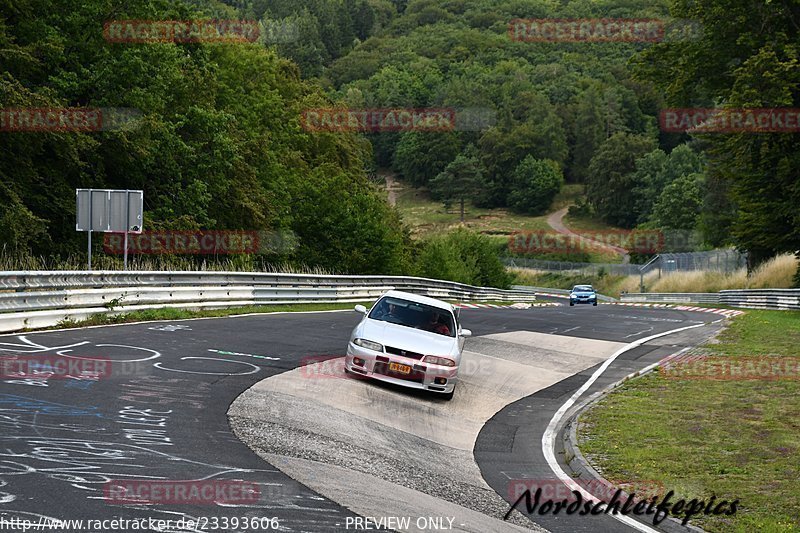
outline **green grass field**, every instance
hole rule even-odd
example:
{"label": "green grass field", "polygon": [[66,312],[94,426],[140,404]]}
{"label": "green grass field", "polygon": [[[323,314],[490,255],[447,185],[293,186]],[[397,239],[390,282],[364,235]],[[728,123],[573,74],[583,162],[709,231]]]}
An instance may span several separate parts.
{"label": "green grass field", "polygon": [[[479,208],[467,203],[464,222],[460,222],[460,208],[457,204],[447,208],[442,204],[431,199],[426,190],[410,187],[398,181],[398,190],[396,194],[396,205],[403,219],[410,226],[413,236],[422,237],[448,231],[462,225],[474,231],[496,237],[498,241],[508,242],[508,236],[519,231],[553,231],[547,223],[547,215],[537,216],[528,216],[515,213],[507,209],[493,209]],[[582,262],[613,263],[622,261],[620,256],[614,252],[587,248],[583,254],[558,253],[536,254],[530,257],[551,260]],[[554,200],[549,212],[553,212],[576,203],[583,196],[583,184],[566,184]],[[600,227],[598,222],[591,223],[586,219],[578,218],[574,230],[589,229],[613,229],[608,226]],[[565,217],[568,227],[573,227]]]}
{"label": "green grass field", "polygon": [[618,231],[621,229],[607,224],[598,218],[593,216],[579,215],[573,215],[568,213],[563,220],[564,224],[575,232],[609,231]]}
{"label": "green grass field", "polygon": [[[665,488],[677,492],[672,502],[685,498],[740,500],[737,514],[731,517],[699,515],[690,522],[712,532],[775,532],[800,531],[800,382],[795,374],[794,379],[721,381],[668,378],[657,372],[632,380],[609,395],[581,417],[579,428],[580,449],[610,479],[645,482],[659,480]],[[719,343],[708,344],[704,349],[715,355],[734,358],[764,355],[796,358],[800,352],[800,312],[782,311],[748,311],[718,337]]]}
{"label": "green grass field", "polygon": [[[459,205],[454,205],[447,209],[441,203],[431,200],[429,195],[425,190],[413,188],[400,182],[401,189],[397,194],[397,207],[406,223],[412,228],[413,235],[423,236],[455,228],[461,224]],[[464,225],[472,230],[487,234],[508,235],[516,231],[527,230],[550,230],[546,220],[547,216],[527,216],[514,213],[507,209],[494,209],[478,208],[467,203]],[[561,192],[554,200],[551,212],[572,204],[581,196],[583,186],[578,184],[568,184],[563,187]]]}

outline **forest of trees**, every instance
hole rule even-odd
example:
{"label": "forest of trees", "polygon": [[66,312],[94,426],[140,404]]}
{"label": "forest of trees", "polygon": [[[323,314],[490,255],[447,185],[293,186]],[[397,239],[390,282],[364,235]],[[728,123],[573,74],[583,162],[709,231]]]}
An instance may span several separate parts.
{"label": "forest of trees", "polygon": [[[798,7],[794,3],[720,0],[623,0],[559,2],[548,0],[101,0],[17,0],[0,5],[0,107],[130,107],[143,112],[139,125],[129,131],[0,134],[0,242],[15,253],[66,254],[81,250],[82,237],[74,232],[75,187],[144,188],[147,228],[286,229],[295,232],[299,246],[281,260],[353,273],[414,273],[421,250],[368,175],[376,167],[389,168],[412,185],[428,187],[442,202],[508,208],[526,214],[543,214],[563,183],[584,183],[588,201],[581,208],[616,226],[670,229],[696,233],[699,246],[738,246],[757,262],[777,253],[800,250],[800,188],[797,141],[792,134],[685,134],[660,132],[657,117],[663,107],[798,107]],[[662,43],[520,43],[508,37],[508,23],[515,18],[578,17],[664,18],[669,16],[701,22],[701,37]],[[382,133],[309,133],[300,126],[302,110],[333,105],[357,108],[414,107],[478,108],[492,111],[493,123],[473,131]],[[258,43],[109,43],[102,38],[103,22],[118,19],[185,20],[196,18],[257,19],[263,28]]]}

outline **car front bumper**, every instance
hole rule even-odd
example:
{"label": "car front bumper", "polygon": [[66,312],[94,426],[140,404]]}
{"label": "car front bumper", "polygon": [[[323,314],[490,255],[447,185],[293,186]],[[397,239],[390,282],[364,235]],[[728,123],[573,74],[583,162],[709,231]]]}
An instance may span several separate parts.
{"label": "car front bumper", "polygon": [[[355,375],[363,376],[406,387],[445,394],[450,393],[454,390],[458,377],[458,367],[447,367],[425,363],[417,360],[386,353],[378,352],[361,347],[349,342],[345,362],[345,369]],[[396,363],[412,367],[412,371],[408,374],[402,374],[389,369],[389,363]],[[356,365],[355,358],[363,361],[363,365]],[[437,378],[445,380],[444,384],[436,382]]]}

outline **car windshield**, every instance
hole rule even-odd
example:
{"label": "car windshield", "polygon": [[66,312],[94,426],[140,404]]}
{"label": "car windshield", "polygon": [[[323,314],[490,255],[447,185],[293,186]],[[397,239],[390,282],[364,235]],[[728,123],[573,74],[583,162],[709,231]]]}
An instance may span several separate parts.
{"label": "car windshield", "polygon": [[455,337],[454,319],[452,313],[444,309],[397,298],[387,297],[380,300],[373,308],[369,315],[370,319],[389,322],[403,326],[424,330],[451,337]]}
{"label": "car windshield", "polygon": [[593,292],[593,287],[589,285],[579,285],[574,287],[573,291],[578,292]]}

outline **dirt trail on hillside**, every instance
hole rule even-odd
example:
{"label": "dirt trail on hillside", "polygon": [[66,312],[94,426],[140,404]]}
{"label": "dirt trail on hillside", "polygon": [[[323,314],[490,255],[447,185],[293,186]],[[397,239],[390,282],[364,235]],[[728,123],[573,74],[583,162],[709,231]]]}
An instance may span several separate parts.
{"label": "dirt trail on hillside", "polygon": [[402,188],[398,182],[395,178],[394,174],[386,173],[384,176],[387,191],[388,195],[388,201],[391,206],[396,206],[397,198],[397,194]]}
{"label": "dirt trail on hillside", "polygon": [[584,237],[566,227],[562,220],[568,212],[569,207],[565,207],[549,215],[546,221],[550,227],[559,233],[567,235],[574,235],[579,237],[583,241],[590,243],[594,246],[600,248],[613,251],[623,256],[623,264],[630,264],[630,256],[627,250],[623,248],[607,244]]}

